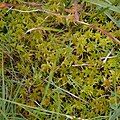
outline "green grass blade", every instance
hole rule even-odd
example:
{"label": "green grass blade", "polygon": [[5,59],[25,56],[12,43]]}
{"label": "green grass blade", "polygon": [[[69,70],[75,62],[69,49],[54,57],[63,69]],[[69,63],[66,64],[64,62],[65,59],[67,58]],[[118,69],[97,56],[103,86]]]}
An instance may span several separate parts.
{"label": "green grass blade", "polygon": [[[3,56],[4,58],[4,53],[2,51],[2,98],[5,99],[5,85],[4,72],[4,60]],[[5,101],[4,100],[2,106],[2,110],[5,114]]]}
{"label": "green grass blade", "polygon": [[[47,85],[45,89],[44,95],[41,102],[40,106],[42,106],[44,100],[47,94],[49,87],[54,75],[54,72],[56,65],[57,60],[55,60],[53,64],[52,68],[49,74],[48,81]],[[56,52],[56,58],[58,59],[59,54],[60,53]]]}
{"label": "green grass blade", "polygon": [[117,27],[120,27],[120,20],[118,20],[118,21],[113,18],[110,14],[109,12],[105,11],[104,13],[117,25]]}
{"label": "green grass blade", "polygon": [[93,4],[97,5],[101,7],[106,8],[108,7],[110,11],[111,10],[115,12],[120,13],[120,7],[119,6],[115,6],[102,1],[98,0],[85,0],[83,1],[89,2]]}
{"label": "green grass blade", "polygon": [[0,112],[2,116],[2,118],[0,118],[2,120],[3,117],[5,118],[3,120],[6,119],[4,120],[8,120],[8,119],[5,113],[1,110],[0,111]]}
{"label": "green grass blade", "polygon": [[105,8],[104,8],[100,10],[91,18],[92,20],[99,15],[103,13],[110,8],[107,8],[109,7]]}
{"label": "green grass blade", "polygon": [[112,116],[111,116],[109,120],[114,120],[118,117],[120,116],[120,108],[119,108],[117,109],[116,109]]}
{"label": "green grass blade", "polygon": [[[67,118],[68,118],[72,119],[76,117],[65,114],[52,111],[47,110],[42,108],[36,107],[31,106],[23,104],[17,102],[11,101],[6,99],[0,98],[0,101],[4,101],[12,104],[18,105],[19,107],[28,109],[28,108],[40,111],[41,112],[43,112],[47,114],[49,113],[50,114],[54,114],[66,117]],[[87,120],[87,119],[86,118],[86,120]]]}

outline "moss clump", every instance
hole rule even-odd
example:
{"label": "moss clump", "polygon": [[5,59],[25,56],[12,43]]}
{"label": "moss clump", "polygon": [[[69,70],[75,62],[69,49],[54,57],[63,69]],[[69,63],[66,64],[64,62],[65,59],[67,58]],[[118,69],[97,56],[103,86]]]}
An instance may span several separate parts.
{"label": "moss clump", "polygon": [[[74,23],[73,19],[73,15],[65,12],[64,9],[71,6],[73,2],[62,0],[58,1],[54,0],[50,0],[49,2],[42,2],[42,9],[48,11],[54,11],[52,12],[41,12],[21,13],[11,9],[8,13],[6,9],[0,13],[2,17],[0,24],[1,51],[3,52],[5,80],[11,79],[13,83],[12,90],[12,96],[16,95],[15,101],[29,106],[36,107],[41,107],[47,110],[77,117],[86,118],[91,118],[99,116],[108,116],[110,112],[110,104],[114,105],[116,101],[115,93],[119,95],[120,61],[120,57],[119,46],[115,45],[109,38],[101,34],[100,32],[81,24],[82,25]],[[102,28],[106,29],[117,37],[119,36],[119,29],[103,14],[96,16],[95,20],[90,20],[97,10],[91,4],[86,4],[84,9],[81,12],[80,18],[86,21],[91,22]],[[65,119],[64,115],[41,113],[37,111],[39,110],[34,110],[23,107],[17,106],[17,113],[21,114],[25,117],[30,120],[39,118],[40,119]],[[30,6],[30,8],[25,5],[23,5],[22,1],[15,1],[20,3],[18,8],[22,10],[37,9]],[[105,63],[103,62],[108,54],[113,47],[114,49],[111,55],[112,57],[107,59]],[[39,27],[40,28],[27,33],[25,32],[28,30]],[[69,19],[61,16],[60,14],[67,15]],[[89,14],[86,14],[87,9],[91,9],[90,10]],[[2,68],[1,71],[2,74]]]}

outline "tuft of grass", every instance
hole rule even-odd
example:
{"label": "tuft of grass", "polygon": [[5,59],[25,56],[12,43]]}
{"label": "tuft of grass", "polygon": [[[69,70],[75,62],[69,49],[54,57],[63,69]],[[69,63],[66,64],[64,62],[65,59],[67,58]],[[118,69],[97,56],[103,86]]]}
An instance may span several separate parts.
{"label": "tuft of grass", "polygon": [[116,1],[116,6],[115,4],[114,6],[115,3],[111,3],[113,2],[106,0],[108,1],[96,0],[85,0],[83,1],[88,2],[96,5],[100,7],[99,10],[99,11],[94,17],[98,15],[99,13],[100,15],[103,11],[107,16],[108,17],[116,24],[116,26],[120,28],[120,16],[117,21],[112,15],[113,12],[120,14],[120,8],[119,1]]}

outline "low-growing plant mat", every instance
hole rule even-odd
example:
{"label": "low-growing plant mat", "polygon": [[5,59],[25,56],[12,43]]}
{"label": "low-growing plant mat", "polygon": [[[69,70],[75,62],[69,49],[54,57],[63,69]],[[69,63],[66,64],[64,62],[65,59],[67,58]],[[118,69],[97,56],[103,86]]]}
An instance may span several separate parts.
{"label": "low-growing plant mat", "polygon": [[103,0],[94,2],[89,0],[36,0],[32,1],[14,0],[3,0],[0,4],[0,75],[1,73],[0,80],[0,120],[68,120],[72,119],[77,120],[119,120],[120,110],[119,104],[120,98],[120,34],[119,23],[120,15],[119,9],[120,3],[114,1],[107,3],[109,0]]}

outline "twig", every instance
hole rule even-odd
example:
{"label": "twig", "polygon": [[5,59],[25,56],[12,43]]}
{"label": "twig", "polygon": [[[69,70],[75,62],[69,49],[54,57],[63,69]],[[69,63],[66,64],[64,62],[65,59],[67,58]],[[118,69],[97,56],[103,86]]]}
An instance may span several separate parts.
{"label": "twig", "polygon": [[[109,56],[108,59],[114,58],[118,56]],[[102,57],[99,59],[103,60],[107,57]]]}
{"label": "twig", "polygon": [[94,28],[96,29],[102,33],[107,36],[115,43],[119,44],[120,46],[120,40],[119,40],[113,36],[105,30],[102,29],[98,27],[93,26],[95,27],[92,28],[96,27]]}
{"label": "twig", "polygon": [[75,21],[79,21],[79,17],[78,8],[78,1],[76,0],[74,0],[74,15]]}
{"label": "twig", "polygon": [[107,55],[103,61],[103,63],[105,63],[112,52],[113,52],[114,48],[111,49],[111,50]]}
{"label": "twig", "polygon": [[35,27],[37,28],[32,28],[28,30],[27,30],[25,34],[26,34],[35,30],[44,30],[57,32],[64,32],[61,30],[52,28],[46,27]]}
{"label": "twig", "polygon": [[[66,93],[75,98],[85,102],[86,104],[90,103],[81,98],[68,91],[64,89],[59,87],[52,82],[50,84],[57,88],[58,89]],[[44,81],[47,82],[49,82],[45,79]]]}
{"label": "twig", "polygon": [[23,13],[28,13],[41,11],[43,12],[45,11],[37,9],[33,10],[24,10],[26,11],[22,10],[16,9],[11,9],[11,10]]}
{"label": "twig", "polygon": [[36,12],[41,12],[46,13],[50,15],[53,15],[58,17],[58,16],[63,18],[67,18],[68,16],[67,15],[63,15],[56,13],[55,13],[51,11],[41,9],[27,10],[23,10],[15,9],[11,9],[11,10],[23,13],[27,13]]}
{"label": "twig", "polygon": [[[88,26],[90,28],[96,29],[97,30],[108,37],[115,43],[120,45],[120,41],[109,33],[107,31],[100,28],[92,24],[86,23],[87,22],[77,20],[76,23],[78,24],[82,24]],[[64,15],[57,14],[46,10],[40,9],[33,10],[27,11],[20,10],[16,9],[10,9],[12,10],[25,13],[26,11],[27,13],[34,12],[39,12],[37,11],[41,12],[48,13],[46,14],[53,15],[58,17],[62,17],[66,19],[69,19],[69,17]]]}
{"label": "twig", "polygon": [[74,67],[85,66],[89,66],[89,64],[85,63],[81,64],[77,64],[71,65]]}
{"label": "twig", "polygon": [[41,30],[43,28],[39,27],[36,27],[38,28],[32,28],[28,30],[27,30],[25,34],[26,34],[32,31],[37,30]]}
{"label": "twig", "polygon": [[30,6],[37,7],[41,7],[43,5],[35,2],[21,2],[24,4]]}
{"label": "twig", "polygon": [[86,23],[82,21],[77,21],[77,23],[87,25],[89,27],[97,30],[108,37],[115,43],[120,45],[120,41],[109,33],[107,31],[100,28],[92,24]]}

